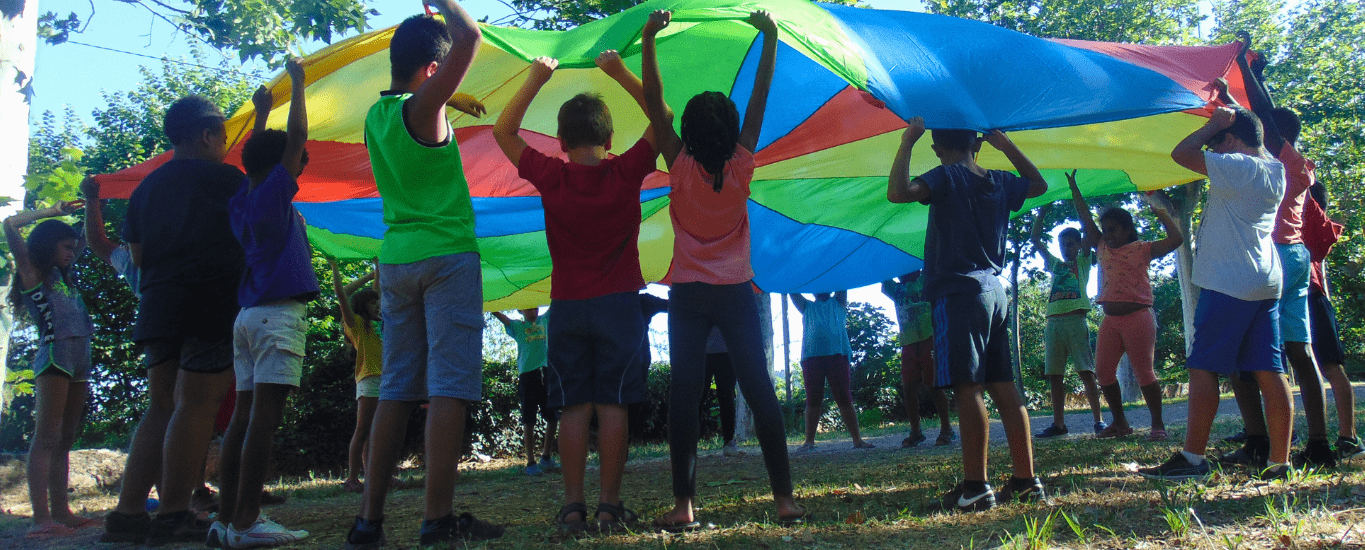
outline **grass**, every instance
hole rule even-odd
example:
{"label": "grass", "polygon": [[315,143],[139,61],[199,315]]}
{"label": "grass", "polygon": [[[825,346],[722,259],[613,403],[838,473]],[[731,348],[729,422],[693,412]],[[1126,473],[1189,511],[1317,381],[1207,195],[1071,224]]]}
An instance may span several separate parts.
{"label": "grass", "polygon": [[[559,475],[528,478],[514,459],[467,466],[456,491],[456,508],[509,526],[505,538],[470,546],[480,548],[920,548],[1075,548],[1082,549],[1133,548],[1284,549],[1361,548],[1365,516],[1365,464],[1350,464],[1331,471],[1304,471],[1287,482],[1256,482],[1244,471],[1221,471],[1202,483],[1165,484],[1147,481],[1131,472],[1136,464],[1151,465],[1165,460],[1177,444],[1082,438],[1036,442],[1035,463],[1053,497],[1051,505],[1005,505],[981,514],[926,514],[920,508],[959,481],[961,448],[924,446],[911,450],[896,449],[905,426],[888,426],[863,431],[882,448],[856,451],[842,434],[820,434],[822,452],[791,456],[798,501],[817,515],[806,528],[779,527],[758,448],[747,446],[748,457],[724,458],[715,441],[702,448],[698,471],[699,520],[714,527],[682,536],[643,532],[568,540],[554,529],[551,518],[560,505],[561,484]],[[281,480],[269,489],[291,497],[285,505],[267,509],[272,518],[290,527],[310,530],[312,536],[291,548],[340,548],[360,497],[341,491],[339,479],[315,478]],[[624,490],[626,503],[647,519],[667,511],[672,502],[666,445],[633,447]],[[422,505],[421,489],[404,489],[391,494],[387,511],[389,548],[415,548]],[[87,531],[77,540],[30,543],[21,538],[29,516],[26,503],[6,502],[0,518],[0,548],[87,548],[98,535]],[[74,508],[101,515],[114,504],[111,494],[75,495]],[[990,475],[999,485],[1009,473],[1009,460],[1004,443],[992,442]],[[1237,427],[1229,420],[1214,429],[1219,435],[1233,432]],[[589,472],[589,499],[595,498],[595,469]],[[420,471],[404,473],[408,481],[420,482]]]}

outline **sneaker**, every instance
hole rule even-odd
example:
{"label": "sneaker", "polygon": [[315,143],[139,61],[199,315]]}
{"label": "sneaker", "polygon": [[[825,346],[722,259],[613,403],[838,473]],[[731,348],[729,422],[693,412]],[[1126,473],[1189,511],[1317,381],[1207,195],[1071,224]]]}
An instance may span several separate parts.
{"label": "sneaker", "polygon": [[453,514],[434,520],[423,520],[420,533],[420,545],[427,546],[442,542],[459,540],[466,541],[477,541],[495,539],[503,535],[505,528],[485,521],[476,519],[472,514],[466,512],[457,517]]}
{"label": "sneaker", "polygon": [[1069,434],[1069,431],[1065,425],[1060,426],[1054,423],[1044,430],[1036,434],[1035,437],[1039,439],[1047,439],[1065,436]]}
{"label": "sneaker", "polygon": [[558,472],[560,469],[559,465],[550,457],[542,457],[538,464],[541,471],[548,473]]}
{"label": "sneaker", "polygon": [[357,516],[353,525],[347,534],[345,548],[347,550],[377,550],[385,544],[385,538],[382,520],[368,520]]}
{"label": "sneaker", "polygon": [[307,537],[309,533],[304,530],[289,530],[261,515],[247,530],[239,531],[234,527],[229,527],[227,536],[228,546],[235,549],[274,546],[295,542]]}
{"label": "sneaker", "polygon": [[1338,462],[1344,462],[1355,458],[1365,454],[1365,447],[1362,447],[1358,438],[1354,439],[1347,439],[1339,436],[1334,447]]}
{"label": "sneaker", "polygon": [[206,486],[202,486],[194,490],[191,500],[190,509],[196,512],[201,513],[210,514],[219,512],[219,503],[216,492]]}
{"label": "sneaker", "polygon": [[206,541],[211,523],[198,517],[190,511],[158,514],[150,523],[145,544],[152,547],[173,543]]}
{"label": "sneaker", "polygon": [[1222,455],[1216,460],[1220,466],[1247,466],[1259,470],[1265,468],[1269,457],[1269,443],[1268,438],[1261,436],[1247,436],[1243,447],[1234,452]]}
{"label": "sneaker", "polygon": [[1197,465],[1191,464],[1182,452],[1177,451],[1173,457],[1159,466],[1151,468],[1140,468],[1137,472],[1145,478],[1152,479],[1174,481],[1205,478],[1209,474],[1210,468],[1209,461],[1205,460]]}
{"label": "sneaker", "polygon": [[985,491],[973,492],[966,488],[965,482],[944,495],[941,500],[930,503],[927,508],[931,511],[977,512],[989,510],[996,505],[996,497],[989,484],[985,484]]}
{"label": "sneaker", "polygon": [[544,474],[538,464],[532,464],[524,468],[524,473],[529,476],[534,477],[540,476]]}
{"label": "sneaker", "polygon": [[1095,421],[1093,428],[1095,434],[1098,434],[1105,430],[1108,426],[1105,422],[1101,421]]}
{"label": "sneaker", "polygon": [[227,539],[227,535],[228,527],[219,521],[213,521],[206,538],[205,545],[210,548],[228,548]]}
{"label": "sneaker", "polygon": [[1331,445],[1324,439],[1310,439],[1304,449],[1291,455],[1291,463],[1297,468],[1313,466],[1332,468],[1337,465],[1337,456]]}
{"label": "sneaker", "polygon": [[1255,474],[1255,478],[1265,481],[1282,480],[1287,479],[1289,475],[1293,470],[1290,464],[1280,464],[1262,469]]}
{"label": "sneaker", "polygon": [[997,503],[1013,502],[1026,503],[1036,503],[1048,500],[1043,485],[1039,477],[1025,478],[1016,478],[1011,476],[1010,480],[996,494]]}
{"label": "sneaker", "polygon": [[746,456],[746,453],[740,449],[735,441],[732,440],[723,446],[723,455],[726,457],[741,457]]}
{"label": "sneaker", "polygon": [[151,520],[151,516],[147,513],[127,514],[112,512],[105,517],[105,531],[99,542],[112,543],[136,543],[140,544],[146,540]]}
{"label": "sneaker", "polygon": [[1247,433],[1243,430],[1231,435],[1224,438],[1224,441],[1235,443],[1244,443],[1247,439]]}

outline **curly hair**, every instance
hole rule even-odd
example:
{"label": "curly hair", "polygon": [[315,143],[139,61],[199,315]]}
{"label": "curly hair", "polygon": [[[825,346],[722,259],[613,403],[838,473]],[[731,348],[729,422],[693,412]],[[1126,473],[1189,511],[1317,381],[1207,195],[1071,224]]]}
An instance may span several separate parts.
{"label": "curly hair", "polygon": [[688,101],[682,116],[680,138],[689,154],[709,173],[713,175],[713,189],[719,193],[723,186],[725,163],[732,158],[739,138],[740,128],[738,111],[733,101],[722,92],[708,91],[696,95]]}
{"label": "curly hair", "polygon": [[366,312],[368,308],[365,307],[369,302],[381,300],[379,294],[373,290],[368,288],[359,290],[350,295],[349,302],[350,308],[353,313],[371,321],[380,321],[380,319],[370,319]]}
{"label": "curly hair", "polygon": [[[80,235],[71,226],[59,220],[50,219],[37,224],[27,237],[26,244],[30,259],[36,272],[46,281],[55,267],[59,267],[61,279],[70,287],[74,288],[74,280],[70,267],[62,268],[56,265],[55,258],[57,248],[60,243],[67,240],[80,240]],[[16,316],[27,316],[28,309],[23,306],[23,284],[13,284],[11,288],[10,301]]]}

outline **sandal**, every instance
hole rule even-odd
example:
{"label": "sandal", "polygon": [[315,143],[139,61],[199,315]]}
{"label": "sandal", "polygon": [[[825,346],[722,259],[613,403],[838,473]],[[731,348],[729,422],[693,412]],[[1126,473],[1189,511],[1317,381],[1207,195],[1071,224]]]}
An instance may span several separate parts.
{"label": "sandal", "polygon": [[626,508],[621,500],[615,504],[599,502],[596,515],[599,516],[604,513],[612,516],[612,520],[597,520],[597,526],[598,531],[608,533],[627,530],[628,524],[639,521],[639,515],[634,511]]}
{"label": "sandal", "polygon": [[1134,433],[1134,429],[1130,427],[1122,427],[1122,428],[1112,425],[1109,426],[1096,435],[1096,438],[1103,439],[1109,439],[1123,437],[1130,435]]}
{"label": "sandal", "polygon": [[1146,439],[1148,441],[1166,441],[1169,437],[1167,431],[1163,429],[1156,429],[1151,431]]}
{"label": "sandal", "polygon": [[936,440],[935,445],[938,446],[946,446],[953,442],[958,437],[954,430],[949,429],[945,431],[941,430]]}
{"label": "sandal", "polygon": [[[588,528],[587,515],[587,511],[585,503],[578,502],[565,505],[560,509],[555,519],[556,525],[559,531],[563,532],[576,534],[585,532]],[[580,519],[571,522],[568,517],[575,513],[580,515]]]}
{"label": "sandal", "polygon": [[809,510],[805,510],[800,516],[788,517],[779,517],[779,525],[786,527],[791,527],[800,526],[812,521],[813,515]]}
{"label": "sandal", "polygon": [[907,448],[914,447],[928,439],[922,432],[916,432],[906,437],[901,443],[901,448]]}
{"label": "sandal", "polygon": [[651,525],[657,530],[670,533],[682,533],[695,531],[701,528],[701,523],[697,521],[685,522],[680,523],[668,521],[661,516],[652,521]]}

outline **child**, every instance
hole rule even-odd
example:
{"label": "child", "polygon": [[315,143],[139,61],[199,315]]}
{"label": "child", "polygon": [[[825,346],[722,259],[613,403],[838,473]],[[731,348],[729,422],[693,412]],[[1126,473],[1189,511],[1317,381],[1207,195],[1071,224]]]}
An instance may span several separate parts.
{"label": "child", "polygon": [[803,327],[801,367],[803,384],[806,391],[805,414],[805,442],[795,451],[799,453],[812,451],[816,448],[815,437],[820,419],[824,411],[824,388],[827,380],[843,422],[848,427],[855,449],[876,447],[871,443],[864,441],[860,436],[857,414],[852,401],[850,357],[852,353],[846,327],[847,292],[841,291],[834,293],[817,293],[814,302],[799,294],[788,295],[802,317]]}
{"label": "child", "polygon": [[[702,389],[708,389],[714,384],[716,389],[715,394],[721,429],[722,452],[725,457],[736,457],[745,456],[745,452],[739,449],[735,436],[736,430],[736,408],[735,395],[736,379],[732,360],[722,334],[718,327],[713,327],[706,341]],[[705,418],[709,415],[709,411],[699,411],[700,417]]]}
{"label": "child", "polygon": [[1153,261],[1175,250],[1183,241],[1183,234],[1163,203],[1164,198],[1147,200],[1168,235],[1160,241],[1140,241],[1130,213],[1117,207],[1106,209],[1100,216],[1101,228],[1097,228],[1090,210],[1079,189],[1074,171],[1066,174],[1083,228],[1082,250],[1098,249],[1101,288],[1097,300],[1105,314],[1100,326],[1096,346],[1096,361],[1100,387],[1111,409],[1113,423],[1098,433],[1097,438],[1116,438],[1134,433],[1124,414],[1122,393],[1116,374],[1120,359],[1126,352],[1151,415],[1150,441],[1163,441],[1168,437],[1162,417],[1162,392],[1154,371],[1156,319],[1152,309],[1153,297],[1147,266]]}
{"label": "child", "polygon": [[[243,173],[224,163],[227,138],[222,111],[202,97],[189,96],[176,101],[166,112],[164,130],[175,151],[172,159],[145,177],[130,197],[122,234],[139,274],[141,297],[133,339],[142,347],[147,366],[149,403],[131,443],[118,504],[107,517],[102,542],[146,542],[150,545],[204,541],[210,525],[190,511],[192,492],[202,485],[205,459],[214,417],[233,383],[232,324],[240,309],[236,296],[244,268],[243,252],[229,225],[228,202],[242,184]],[[154,521],[144,511],[151,486],[157,485],[161,503]]]}
{"label": "child", "polygon": [[1277,303],[1282,283],[1278,256],[1271,238],[1275,217],[1286,187],[1284,167],[1263,148],[1262,127],[1254,115],[1242,108],[1217,108],[1206,124],[1179,142],[1170,155],[1179,165],[1208,176],[1209,194],[1193,271],[1193,281],[1201,290],[1195,315],[1195,331],[1187,363],[1190,382],[1188,429],[1183,449],[1160,466],[1139,469],[1139,474],[1150,478],[1175,480],[1207,477],[1210,467],[1204,455],[1219,402],[1218,376],[1253,375],[1263,395],[1269,439],[1269,466],[1260,472],[1262,479],[1287,477],[1293,404],[1281,362]]}
{"label": "child", "polygon": [[1035,436],[1042,439],[1064,436],[1069,433],[1065,421],[1065,405],[1066,389],[1064,376],[1068,357],[1072,360],[1082,381],[1094,420],[1094,433],[1099,434],[1107,427],[1103,421],[1094,372],[1094,354],[1091,346],[1089,326],[1086,319],[1091,307],[1087,289],[1091,267],[1094,263],[1093,249],[1084,247],[1080,231],[1069,227],[1061,231],[1059,237],[1062,253],[1061,261],[1053,256],[1040,238],[1042,223],[1052,205],[1044,205],[1032,226],[1030,236],[1034,249],[1044,260],[1044,268],[1050,272],[1052,283],[1047,306],[1047,321],[1044,335],[1045,353],[1045,376],[1049,379],[1054,419],[1052,425]]}
{"label": "child", "polygon": [[936,379],[939,385],[955,389],[962,440],[965,480],[929,509],[980,511],[994,507],[998,498],[987,482],[988,419],[982,393],[989,391],[1005,427],[1014,475],[1000,493],[1001,500],[1036,501],[1044,498],[1044,486],[1034,474],[1029,419],[1013,381],[1006,322],[1007,296],[997,278],[1004,263],[1005,239],[1010,212],[1020,210],[1025,199],[1042,195],[1048,186],[1034,165],[1003,133],[994,130],[985,140],[1006,155],[1021,176],[980,167],[975,160],[981,146],[973,130],[933,130],[933,147],[942,165],[911,180],[908,173],[912,149],[925,131],[922,117],[911,118],[891,170],[887,196],[892,203],[919,202],[930,206],[925,249],[925,295],[934,305]]}
{"label": "child", "polygon": [[[382,319],[376,270],[346,285],[342,284],[339,269],[335,260],[329,259],[332,274],[333,286],[338,302],[344,335],[355,351],[355,373],[357,410],[356,427],[348,449],[348,477],[343,483],[344,491],[363,494],[364,484],[358,479],[364,470],[364,460],[368,455],[369,434],[378,402],[382,369],[383,347],[380,333],[376,326]],[[374,289],[361,289],[362,285],[374,279]]]}
{"label": "child", "polygon": [[[424,512],[419,541],[423,546],[456,540],[471,541],[501,537],[504,529],[465,513],[455,516],[452,503],[469,402],[481,401],[483,304],[480,260],[475,238],[473,209],[459,150],[444,110],[469,69],[483,39],[478,26],[454,0],[429,0],[443,16],[445,24],[428,15],[411,16],[396,29],[390,42],[391,84],[366,114],[365,137],[387,227],[379,258],[379,277],[383,279],[382,314],[386,337],[380,395],[371,432],[363,501],[345,546],[351,550],[373,549],[382,546],[385,501],[400,454],[408,416],[421,400],[428,400]],[[475,103],[470,110],[477,114],[483,107]]]}
{"label": "child", "polygon": [[5,235],[19,275],[10,297],[14,312],[25,311],[38,330],[38,349],[33,360],[35,407],[35,424],[27,465],[27,477],[34,526],[26,536],[41,539],[72,536],[77,529],[99,526],[99,520],[74,516],[68,504],[69,453],[77,435],[88,398],[91,369],[90,348],[94,327],[75,283],[71,268],[83,247],[77,231],[61,221],[48,220],[35,227],[25,240],[19,233],[20,228],[40,219],[69,215],[83,206],[80,200],[15,214],[4,221]]}
{"label": "child", "polygon": [[266,129],[266,121],[273,104],[271,93],[262,85],[253,96],[256,122],[250,139],[243,145],[242,162],[248,176],[230,203],[232,229],[243,246],[248,266],[237,295],[242,309],[233,328],[237,400],[233,417],[223,441],[220,468],[220,512],[208,535],[209,542],[218,541],[231,549],[292,543],[308,536],[308,531],[292,531],[260,515],[260,499],[275,432],[282,418],[288,394],[301,380],[307,327],[306,304],[319,296],[319,284],[313,268],[303,219],[291,203],[298,190],[297,179],[307,163],[307,119],[304,95],[305,73],[297,57],[286,61],[292,91],[287,132]]}
{"label": "child", "polygon": [[85,240],[90,251],[111,267],[124,278],[135,298],[140,298],[139,279],[139,270],[134,263],[128,243],[118,243],[109,238],[106,232],[100,199],[100,185],[94,178],[86,177],[80,184],[81,191],[86,203],[93,206],[86,209],[86,217],[84,225]]}
{"label": "child", "polygon": [[[588,529],[584,487],[590,423],[595,413],[599,424],[600,490],[596,518],[600,530],[616,530],[639,517],[622,506],[620,491],[628,450],[628,405],[646,400],[645,381],[639,366],[649,349],[638,290],[644,287],[637,243],[641,218],[639,198],[644,178],[655,170],[657,156],[651,129],[621,156],[609,157],[613,134],[610,113],[600,95],[581,93],[560,106],[557,136],[568,161],[531,149],[518,132],[528,107],[559,63],[553,58],[541,57],[532,62],[527,80],[502,112],[492,131],[499,146],[521,175],[541,193],[552,265],[551,316],[546,330],[549,341],[547,381],[550,407],[561,409],[560,443],[566,502],[555,518],[558,529],[578,533]],[[644,109],[641,81],[625,67],[616,51],[605,51],[596,60],[597,66],[626,89]]]}
{"label": "child", "polygon": [[758,142],[775,62],[778,28],[768,12],[752,12],[748,21],[763,35],[763,49],[742,128],[735,104],[721,92],[703,92],[690,99],[682,115],[681,135],[673,131],[671,112],[665,102],[656,51],[656,35],[671,22],[670,11],[653,11],[642,32],[646,106],[659,149],[670,170],[670,213],[675,236],[669,309],[671,379],[668,417],[674,508],[653,522],[654,526],[671,532],[698,529],[694,507],[696,495],[696,449],[699,436],[698,410],[704,388],[706,339],[717,328],[725,341],[741,391],[753,410],[756,429],[781,523],[802,523],[807,515],[794,501],[782,414],[768,373],[759,325],[759,311],[752,286],[747,205],[754,166],[752,151]]}
{"label": "child", "polygon": [[[521,402],[521,416],[524,433],[524,446],[527,458],[527,465],[524,471],[529,477],[559,470],[552,457],[553,442],[556,438],[558,421],[548,404],[548,390],[546,386],[544,369],[547,359],[546,316],[539,315],[539,308],[520,309],[522,320],[512,319],[499,311],[492,314],[502,323],[507,333],[516,342],[518,354],[517,359],[519,378],[518,388]],[[547,427],[544,445],[538,462],[535,441],[536,417],[538,413],[546,421]]]}
{"label": "child", "polygon": [[927,439],[921,430],[920,407],[920,384],[927,386],[940,420],[940,431],[935,446],[949,445],[956,437],[950,422],[946,392],[935,384],[932,354],[933,339],[932,316],[930,305],[924,300],[922,270],[917,271],[901,276],[899,281],[892,279],[881,284],[882,293],[891,299],[895,308],[900,329],[902,397],[912,426],[911,432],[901,443],[902,448],[914,447]]}

